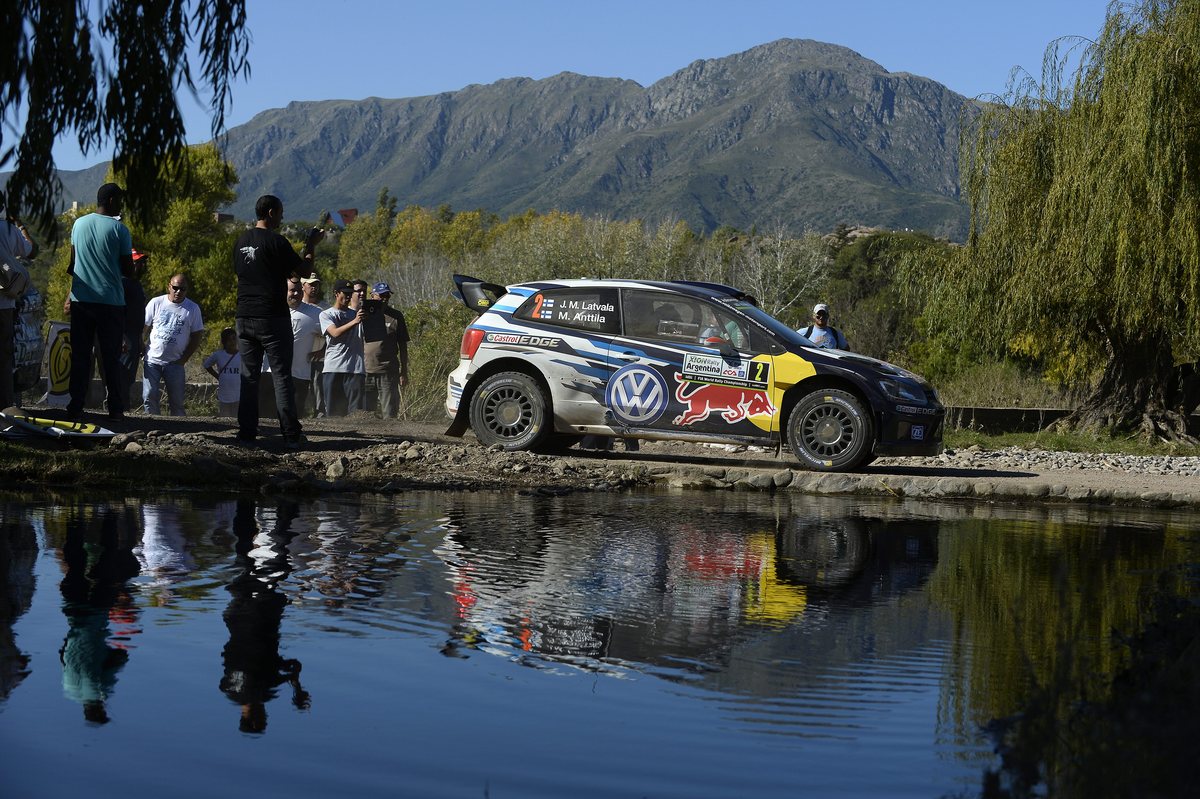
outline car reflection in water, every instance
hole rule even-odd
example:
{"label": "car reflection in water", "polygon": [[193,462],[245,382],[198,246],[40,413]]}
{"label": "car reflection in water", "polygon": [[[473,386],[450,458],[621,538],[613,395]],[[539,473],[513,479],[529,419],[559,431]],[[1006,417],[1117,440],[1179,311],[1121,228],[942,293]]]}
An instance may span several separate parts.
{"label": "car reflection in water", "polygon": [[[699,512],[649,525],[635,513],[573,520],[568,530],[544,503],[507,509],[508,519],[502,526],[480,522],[500,515],[450,513],[445,539],[436,551],[447,567],[458,620],[442,652],[461,657],[476,649],[540,668],[574,667],[596,671],[649,670],[669,679],[691,678],[727,669],[734,649],[774,647],[781,637],[793,636],[809,666],[832,665],[831,658],[847,659],[856,643],[831,645],[829,635],[868,640],[875,610],[922,586],[937,564],[937,526],[935,522],[894,522],[855,516],[837,517],[745,512],[744,508]],[[834,623],[833,617],[858,614],[867,620]],[[916,603],[914,614],[928,613],[926,603]]]}

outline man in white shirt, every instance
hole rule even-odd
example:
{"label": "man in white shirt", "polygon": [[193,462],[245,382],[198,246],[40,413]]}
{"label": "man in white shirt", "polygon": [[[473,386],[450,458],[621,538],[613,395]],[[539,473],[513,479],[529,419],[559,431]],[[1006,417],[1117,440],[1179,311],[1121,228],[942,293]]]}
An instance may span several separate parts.
{"label": "man in white shirt", "polygon": [[287,302],[289,307],[293,337],[294,348],[292,366],[292,374],[297,408],[306,408],[313,376],[311,355],[324,349],[325,342],[320,323],[321,309],[316,305],[302,301],[303,284],[299,278],[291,278],[288,282]]}
{"label": "man in white shirt", "polygon": [[156,415],[160,413],[160,384],[165,381],[171,416],[185,416],[186,362],[199,346],[203,337],[204,327],[200,306],[185,296],[190,286],[184,274],[175,274],[169,282],[167,293],[151,300],[146,308],[144,333],[149,340],[143,367],[143,402],[146,413]]}
{"label": "man in white shirt", "polygon": [[[323,381],[321,376],[324,362],[324,338],[322,337],[321,347],[310,355],[310,383],[314,402],[313,407],[313,416],[322,417],[326,415],[326,410],[323,391]],[[307,278],[301,278],[302,299],[304,304],[315,309],[317,315],[331,306],[322,300],[322,282],[316,272],[312,272]],[[305,410],[305,405],[298,406],[302,414]]]}

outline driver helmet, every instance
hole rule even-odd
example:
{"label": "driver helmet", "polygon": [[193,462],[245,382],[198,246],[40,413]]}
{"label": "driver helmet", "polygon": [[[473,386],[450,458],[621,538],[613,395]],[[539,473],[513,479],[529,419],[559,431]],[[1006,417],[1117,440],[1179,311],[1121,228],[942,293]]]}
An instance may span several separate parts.
{"label": "driver helmet", "polygon": [[704,345],[718,345],[729,341],[728,337],[724,331],[715,325],[710,325],[702,330],[698,338],[698,343]]}

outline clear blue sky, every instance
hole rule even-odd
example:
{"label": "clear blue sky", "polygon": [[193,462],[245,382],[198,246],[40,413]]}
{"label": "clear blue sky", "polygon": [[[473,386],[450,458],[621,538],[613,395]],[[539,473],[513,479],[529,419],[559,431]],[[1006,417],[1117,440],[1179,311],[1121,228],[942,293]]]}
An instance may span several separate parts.
{"label": "clear blue sky", "polygon": [[[931,78],[966,96],[1003,92],[1011,69],[1017,65],[1039,75],[1045,46],[1060,36],[1078,35],[1094,38],[1103,24],[1107,3],[1102,0],[846,0],[837,3],[808,0],[609,0],[597,3],[538,0],[438,3],[383,0],[248,0],[248,25],[252,34],[251,77],[236,84],[226,122],[230,128],[265,110],[299,100],[419,97],[511,77],[543,78],[565,71],[594,76],[627,78],[647,86],[696,60],[727,56],[779,38],[806,38],[847,46],[893,72],[907,72]],[[207,112],[185,95],[183,102],[191,142],[208,141],[210,122]],[[55,150],[60,168],[77,169],[111,158],[108,151],[85,158],[67,141]]]}

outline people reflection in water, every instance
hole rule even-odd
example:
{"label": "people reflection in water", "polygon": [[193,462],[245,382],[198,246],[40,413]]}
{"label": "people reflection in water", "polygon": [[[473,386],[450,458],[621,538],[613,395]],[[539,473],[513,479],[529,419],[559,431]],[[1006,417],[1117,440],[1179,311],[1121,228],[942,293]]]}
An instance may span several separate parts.
{"label": "people reflection in water", "polygon": [[32,525],[23,518],[22,509],[15,505],[5,504],[0,519],[0,702],[6,700],[19,683],[29,675],[29,656],[19,649],[14,636],[13,627],[19,617],[30,608],[35,587],[34,568],[37,556],[36,538]]}
{"label": "people reflection in water", "polygon": [[234,521],[236,563],[242,569],[226,588],[232,598],[223,615],[230,637],[223,651],[224,674],[219,689],[241,706],[239,730],[249,733],[264,733],[267,725],[266,703],[277,696],[277,688],[284,683],[291,685],[293,705],[302,711],[309,708],[311,699],[300,683],[301,664],[298,660],[280,657],[280,623],[288,600],[279,589],[279,584],[288,578],[293,569],[287,548],[294,535],[290,525],[299,512],[296,503],[281,501],[275,511],[273,524],[267,522],[261,531],[255,516],[254,500],[238,500]]}
{"label": "people reflection in water", "polygon": [[63,689],[66,696],[82,705],[85,719],[90,723],[103,724],[109,721],[106,704],[116,685],[117,675],[129,659],[132,636],[138,633],[139,611],[128,588],[128,581],[139,574],[140,568],[132,549],[139,536],[136,514],[106,506],[73,509],[68,518],[62,554],[66,572],[60,586],[68,631],[60,655],[63,671]]}

